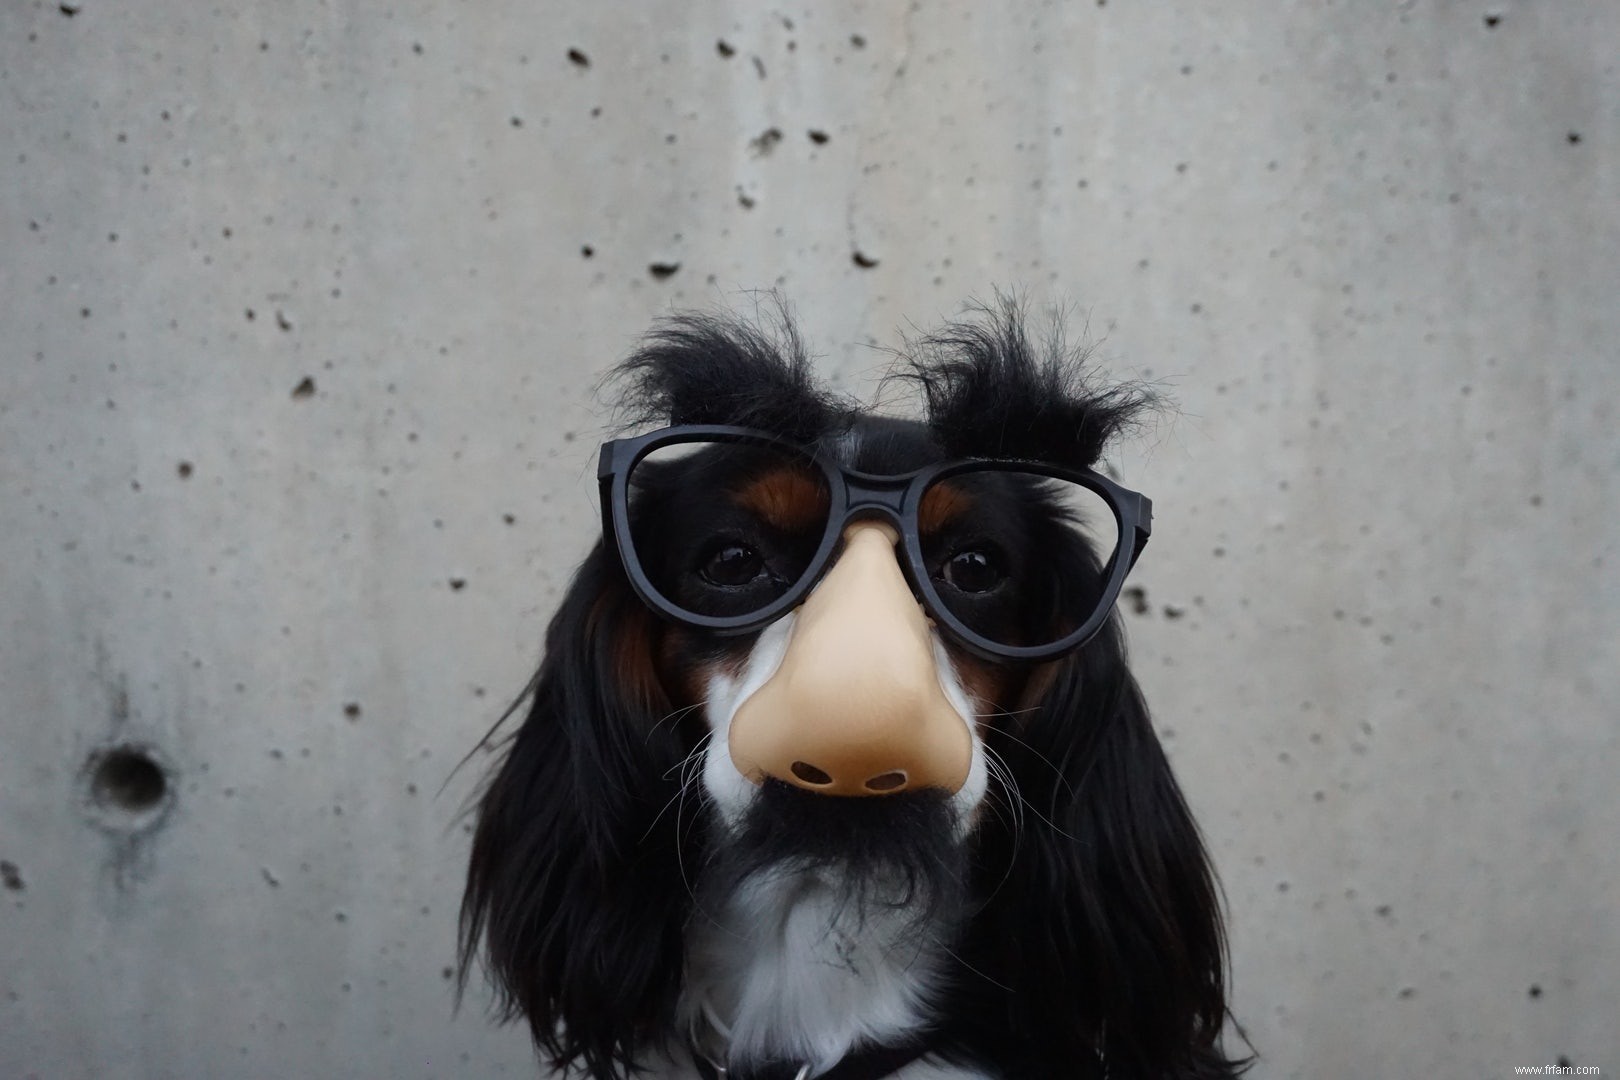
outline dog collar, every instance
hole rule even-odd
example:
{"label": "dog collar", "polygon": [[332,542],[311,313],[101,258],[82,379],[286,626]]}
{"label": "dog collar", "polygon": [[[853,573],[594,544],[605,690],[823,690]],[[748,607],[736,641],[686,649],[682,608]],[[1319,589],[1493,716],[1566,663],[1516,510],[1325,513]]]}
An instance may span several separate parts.
{"label": "dog collar", "polygon": [[[848,1054],[829,1070],[816,1076],[814,1080],[882,1080],[919,1058],[928,1050],[924,1044],[914,1042],[895,1046],[878,1046],[866,1047]],[[694,1050],[693,1057],[702,1080],[806,1080],[810,1076],[807,1065],[784,1062],[768,1063],[745,1071],[718,1066],[702,1053]]]}

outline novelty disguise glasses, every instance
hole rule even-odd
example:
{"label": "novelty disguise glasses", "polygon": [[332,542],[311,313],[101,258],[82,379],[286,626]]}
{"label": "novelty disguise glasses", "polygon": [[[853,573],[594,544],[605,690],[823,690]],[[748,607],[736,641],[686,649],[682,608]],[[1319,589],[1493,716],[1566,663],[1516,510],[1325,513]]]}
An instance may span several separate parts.
{"label": "novelty disguise glasses", "polygon": [[814,451],[759,431],[734,426],[682,425],[603,444],[599,466],[604,540],[620,557],[635,592],[656,614],[721,635],[757,631],[800,604],[828,569],[847,524],[858,518],[886,519],[900,531],[897,558],[907,582],[937,626],[965,647],[989,659],[1041,661],[1078,649],[1101,629],[1151,531],[1151,500],[1094,472],[1033,461],[972,459],[944,461],[898,475],[876,475],[845,467]]}

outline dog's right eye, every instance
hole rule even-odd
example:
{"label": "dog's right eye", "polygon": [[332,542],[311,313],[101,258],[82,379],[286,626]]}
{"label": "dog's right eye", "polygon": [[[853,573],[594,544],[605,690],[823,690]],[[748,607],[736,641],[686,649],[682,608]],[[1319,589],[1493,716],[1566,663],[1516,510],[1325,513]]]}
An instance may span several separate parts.
{"label": "dog's right eye", "polygon": [[732,540],[726,540],[715,544],[699,562],[699,574],[709,584],[722,587],[739,587],[749,584],[764,574],[765,566],[762,557],[751,546]]}

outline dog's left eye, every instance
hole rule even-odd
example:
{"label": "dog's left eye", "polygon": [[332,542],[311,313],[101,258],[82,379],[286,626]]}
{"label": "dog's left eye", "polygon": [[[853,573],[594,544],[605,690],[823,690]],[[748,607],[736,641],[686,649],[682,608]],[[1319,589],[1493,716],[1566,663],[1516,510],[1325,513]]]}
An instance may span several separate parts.
{"label": "dog's left eye", "polygon": [[764,559],[752,547],[736,541],[726,540],[714,545],[700,562],[699,575],[710,584],[723,587],[736,587],[746,585],[760,577],[765,571]]}
{"label": "dog's left eye", "polygon": [[959,551],[948,559],[941,568],[939,576],[958,590],[965,593],[981,593],[991,591],[1007,577],[994,553],[976,549]]}

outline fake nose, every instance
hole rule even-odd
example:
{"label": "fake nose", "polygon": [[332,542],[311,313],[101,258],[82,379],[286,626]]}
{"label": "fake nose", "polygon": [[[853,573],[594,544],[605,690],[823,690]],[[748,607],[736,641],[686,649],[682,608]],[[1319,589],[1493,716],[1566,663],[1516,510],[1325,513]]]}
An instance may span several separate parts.
{"label": "fake nose", "polygon": [[845,796],[885,795],[928,787],[954,793],[966,782],[973,753],[967,721],[948,701],[939,680],[930,625],[900,571],[894,549],[899,537],[892,527],[878,522],[857,522],[845,530],[843,554],[798,611],[790,640],[777,672],[735,712],[728,736],[732,761],[756,785],[771,777],[817,793]]}

